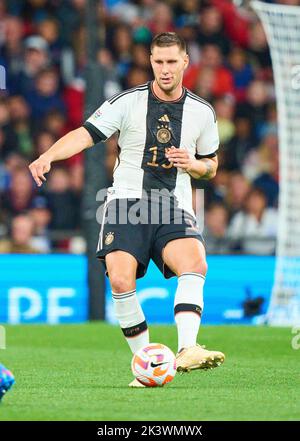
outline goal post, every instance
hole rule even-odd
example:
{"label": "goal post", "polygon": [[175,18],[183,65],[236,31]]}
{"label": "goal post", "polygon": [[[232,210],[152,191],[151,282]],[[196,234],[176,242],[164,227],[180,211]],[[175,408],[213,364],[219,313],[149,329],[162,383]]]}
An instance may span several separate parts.
{"label": "goal post", "polygon": [[278,212],[279,218],[276,253],[275,275],[271,298],[266,318],[267,324],[283,326],[292,326],[300,324],[300,6],[291,6],[267,3],[259,1],[251,1],[251,5],[260,19],[265,30],[270,50],[273,68],[278,116],[279,146],[279,175],[280,179]]}

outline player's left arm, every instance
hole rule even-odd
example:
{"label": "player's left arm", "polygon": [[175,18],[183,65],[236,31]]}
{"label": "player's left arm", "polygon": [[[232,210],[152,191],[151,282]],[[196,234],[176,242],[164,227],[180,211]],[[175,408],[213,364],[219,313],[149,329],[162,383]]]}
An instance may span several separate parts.
{"label": "player's left arm", "polygon": [[213,178],[216,174],[217,169],[218,165],[218,159],[216,154],[206,158],[197,159],[190,154],[187,149],[181,148],[176,148],[173,146],[167,150],[166,155],[167,159],[176,167],[185,170],[195,179],[204,179],[208,180]]}
{"label": "player's left arm", "polygon": [[[200,125],[201,127],[196,143],[196,153],[194,156],[185,149],[178,149],[177,155],[180,155],[180,157],[173,156],[178,160],[174,162],[174,165],[179,164],[178,166],[184,169],[195,179],[204,179],[208,180],[215,177],[218,166],[217,152],[219,145],[219,136],[216,115],[214,109],[209,105],[205,105],[206,116],[205,123]],[[201,119],[204,120],[204,107],[201,112]]]}

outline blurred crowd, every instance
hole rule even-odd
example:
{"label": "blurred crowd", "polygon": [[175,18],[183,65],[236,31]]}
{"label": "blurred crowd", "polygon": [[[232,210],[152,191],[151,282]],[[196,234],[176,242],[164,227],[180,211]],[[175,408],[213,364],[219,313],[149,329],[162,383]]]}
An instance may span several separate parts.
{"label": "blurred crowd", "polygon": [[[99,46],[96,60],[107,74],[104,89],[106,99],[120,90],[132,87],[152,79],[149,57],[149,45],[154,34],[166,31],[177,31],[187,40],[190,63],[184,78],[184,85],[213,104],[217,113],[221,143],[219,153],[219,172],[211,182],[193,181],[194,188],[204,188],[206,219],[205,235],[208,252],[215,253],[237,252],[241,253],[274,254],[277,225],[278,184],[278,142],[276,106],[270,56],[264,30],[254,12],[227,0],[104,0],[98,2]],[[55,164],[41,190],[36,187],[28,171],[28,164],[44,152],[61,136],[82,124],[85,88],[84,71],[87,61],[85,15],[86,0],[0,0],[0,64],[6,68],[6,89],[0,91],[0,252],[84,252],[84,242],[80,241],[81,233],[80,209],[84,177],[83,153],[64,161]],[[114,136],[106,145],[107,181],[110,185],[118,142]],[[277,3],[299,4],[299,0],[285,0]]]}

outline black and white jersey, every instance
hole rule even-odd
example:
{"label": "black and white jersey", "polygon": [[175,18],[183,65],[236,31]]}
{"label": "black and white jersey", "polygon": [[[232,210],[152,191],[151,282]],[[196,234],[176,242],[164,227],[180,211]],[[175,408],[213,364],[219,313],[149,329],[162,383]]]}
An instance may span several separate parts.
{"label": "black and white jersey", "polygon": [[118,94],[103,103],[83,125],[89,131],[95,142],[104,141],[116,132],[119,132],[118,144],[120,148],[120,154],[114,170],[112,194],[117,198],[141,198],[143,191],[167,189],[173,193],[180,207],[192,213],[192,192],[190,175],[186,172],[173,166],[165,156],[166,148],[173,146],[187,149],[190,153],[198,158],[215,156],[219,143],[216,116],[214,110],[210,104],[188,90],[184,88],[181,97],[175,101],[164,101],[157,97],[153,90],[152,81],[142,85]]}

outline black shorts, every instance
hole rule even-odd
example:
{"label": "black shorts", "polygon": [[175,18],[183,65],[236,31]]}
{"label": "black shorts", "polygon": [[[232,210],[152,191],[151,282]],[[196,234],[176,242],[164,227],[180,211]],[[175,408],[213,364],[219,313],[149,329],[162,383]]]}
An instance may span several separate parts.
{"label": "black shorts", "polygon": [[162,257],[162,250],[169,241],[180,238],[192,237],[196,238],[203,243],[203,239],[194,217],[187,212],[175,206],[166,209],[162,202],[157,202],[141,199],[115,199],[105,204],[99,238],[96,256],[105,264],[105,256],[111,252],[117,250],[125,251],[135,257],[138,263],[137,278],[141,278],[145,275],[150,259],[152,259],[163,274],[166,279],[176,275],[164,263]]}

